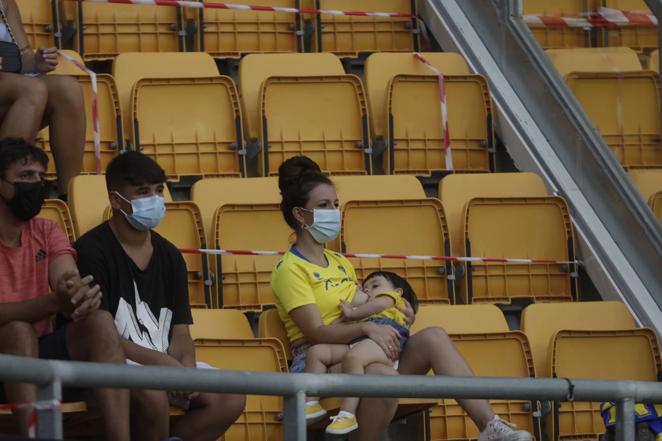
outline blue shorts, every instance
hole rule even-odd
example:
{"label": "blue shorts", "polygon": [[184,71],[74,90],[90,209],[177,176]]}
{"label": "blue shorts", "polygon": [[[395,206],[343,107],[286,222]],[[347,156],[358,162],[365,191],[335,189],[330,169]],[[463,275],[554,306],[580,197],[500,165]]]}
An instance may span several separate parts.
{"label": "blue shorts", "polygon": [[302,373],[305,371],[307,350],[311,347],[311,344],[306,343],[292,350],[293,358],[289,370],[290,373]]}

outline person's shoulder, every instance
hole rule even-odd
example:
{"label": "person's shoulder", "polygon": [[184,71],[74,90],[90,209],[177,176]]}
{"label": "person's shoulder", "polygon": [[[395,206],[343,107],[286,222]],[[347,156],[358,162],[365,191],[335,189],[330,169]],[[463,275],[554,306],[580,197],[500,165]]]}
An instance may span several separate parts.
{"label": "person's shoulder", "polygon": [[54,231],[60,232],[64,235],[66,234],[62,229],[58,223],[50,219],[36,217],[29,220],[27,224],[28,228],[24,230],[28,232],[33,238],[37,239],[41,238],[48,239],[52,235]]}
{"label": "person's shoulder", "polygon": [[166,238],[161,235],[155,231],[151,229],[152,244],[154,248],[164,255],[171,261],[180,262],[184,260],[182,254],[176,245],[175,245]]}
{"label": "person's shoulder", "polygon": [[105,222],[84,233],[75,243],[75,248],[78,250],[82,249],[91,250],[100,250],[106,247],[101,246],[101,244],[107,241],[113,234],[107,222]]}

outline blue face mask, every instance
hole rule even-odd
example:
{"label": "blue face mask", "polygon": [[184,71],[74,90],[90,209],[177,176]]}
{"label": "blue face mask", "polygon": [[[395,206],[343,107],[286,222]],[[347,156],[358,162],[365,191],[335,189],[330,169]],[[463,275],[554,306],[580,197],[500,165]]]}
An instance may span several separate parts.
{"label": "blue face mask", "polygon": [[144,232],[154,228],[159,225],[165,214],[166,209],[163,197],[156,195],[129,201],[116,191],[115,193],[123,200],[131,204],[132,208],[132,214],[128,214],[122,210],[120,210],[124,215],[129,224],[136,230]]}
{"label": "blue face mask", "polygon": [[331,241],[337,238],[341,229],[341,218],[339,209],[318,209],[310,210],[303,208],[304,211],[313,212],[313,225],[303,225],[303,228],[307,230],[316,241],[321,244]]}

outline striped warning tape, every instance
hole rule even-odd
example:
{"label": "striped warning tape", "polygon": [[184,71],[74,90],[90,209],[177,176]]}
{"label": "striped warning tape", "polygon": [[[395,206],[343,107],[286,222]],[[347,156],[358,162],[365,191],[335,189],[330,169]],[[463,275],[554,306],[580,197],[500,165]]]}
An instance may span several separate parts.
{"label": "striped warning tape", "polygon": [[[379,259],[416,260],[420,261],[425,260],[452,262],[487,263],[506,263],[529,264],[566,265],[581,265],[581,261],[572,261],[541,259],[515,258],[470,257],[456,256],[409,255],[380,254],[372,253],[342,253],[345,257],[352,258]],[[232,255],[255,256],[280,256],[286,253],[281,251],[247,250],[217,249],[180,248],[179,251],[184,254],[215,255]]]}
{"label": "striped warning tape", "polygon": [[164,6],[169,6],[198,9],[224,9],[244,11],[278,12],[296,14],[332,15],[347,16],[378,17],[395,18],[414,18],[415,14],[396,12],[375,12],[314,9],[251,5],[228,3],[200,2],[196,1],[176,0],[81,0],[90,3],[103,3],[126,4],[141,5]]}
{"label": "striped warning tape", "polygon": [[419,53],[414,53],[414,57],[434,73],[438,79],[441,113],[441,121],[443,137],[443,145],[445,156],[446,170],[450,171],[454,170],[450,140],[450,135],[448,119],[445,79],[444,74],[435,67]]}
{"label": "striped warning tape", "polygon": [[28,421],[29,434],[31,438],[35,438],[36,434],[37,417],[36,412],[38,410],[54,410],[58,411],[61,410],[61,402],[58,400],[41,400],[36,402],[26,403],[6,403],[0,404],[0,410],[31,410],[31,412]]}
{"label": "striped warning tape", "polygon": [[525,15],[523,18],[526,23],[533,27],[554,27],[577,28],[610,27],[643,26],[657,26],[658,22],[657,18],[653,15],[641,12],[628,11],[605,7],[601,7],[596,11],[581,17],[559,17],[536,15]]}
{"label": "striped warning tape", "polygon": [[92,99],[91,108],[94,137],[94,144],[96,164],[96,173],[101,175],[102,171],[100,140],[100,129],[98,107],[98,90],[96,73],[89,69],[84,64],[72,57],[62,51],[58,51],[59,55],[66,59],[88,75],[90,78],[92,90]]}

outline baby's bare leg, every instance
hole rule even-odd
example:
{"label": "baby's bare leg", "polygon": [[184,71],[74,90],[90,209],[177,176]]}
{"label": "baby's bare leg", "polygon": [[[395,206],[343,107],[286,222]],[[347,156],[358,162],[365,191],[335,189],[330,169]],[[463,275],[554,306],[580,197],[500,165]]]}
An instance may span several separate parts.
{"label": "baby's bare leg", "polygon": [[[318,344],[309,348],[306,355],[306,360],[305,373],[327,373],[328,368],[333,365],[341,362],[346,353],[349,351],[348,345],[334,344]],[[306,401],[316,401],[320,397],[308,397]]]}
{"label": "baby's bare leg", "polygon": [[[342,372],[348,374],[365,374],[365,368],[369,365],[375,363],[380,363],[391,366],[393,363],[377,343],[370,339],[365,339],[354,346],[347,352],[342,361]],[[359,403],[359,397],[347,397],[342,400],[341,409],[342,410],[355,414]]]}

